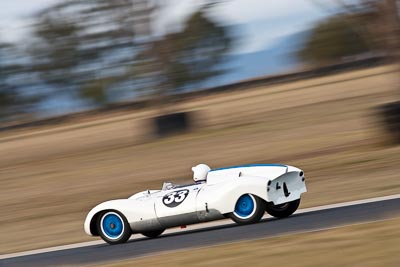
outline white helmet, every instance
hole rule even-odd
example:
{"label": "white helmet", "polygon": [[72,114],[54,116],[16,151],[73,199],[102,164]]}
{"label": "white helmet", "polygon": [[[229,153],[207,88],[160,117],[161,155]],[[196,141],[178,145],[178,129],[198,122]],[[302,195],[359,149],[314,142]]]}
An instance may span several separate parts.
{"label": "white helmet", "polygon": [[208,172],[212,169],[207,165],[205,164],[200,164],[192,168],[193,174],[193,180],[196,182],[206,181]]}

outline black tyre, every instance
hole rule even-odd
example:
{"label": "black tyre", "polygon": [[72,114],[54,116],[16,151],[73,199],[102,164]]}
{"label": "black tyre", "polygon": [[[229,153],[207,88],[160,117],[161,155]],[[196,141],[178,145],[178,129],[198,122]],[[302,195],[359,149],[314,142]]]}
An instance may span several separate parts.
{"label": "black tyre", "polygon": [[155,238],[162,234],[165,230],[166,229],[161,229],[163,230],[152,231],[146,232],[142,232],[141,234],[149,238]]}
{"label": "black tyre", "polygon": [[114,211],[107,211],[99,216],[97,220],[97,226],[98,232],[101,238],[106,242],[113,245],[118,244],[124,243],[128,241],[132,233],[129,225],[126,219],[120,212]]}
{"label": "black tyre", "polygon": [[230,213],[229,215],[232,220],[238,224],[244,225],[245,224],[250,224],[259,222],[265,213],[266,205],[265,201],[257,197],[250,194],[245,194],[238,199],[236,203],[234,212]]}
{"label": "black tyre", "polygon": [[284,218],[289,216],[293,214],[298,208],[300,204],[300,199],[290,202],[279,205],[273,205],[273,203],[267,203],[266,210],[266,212],[270,215],[274,217],[280,218]]}

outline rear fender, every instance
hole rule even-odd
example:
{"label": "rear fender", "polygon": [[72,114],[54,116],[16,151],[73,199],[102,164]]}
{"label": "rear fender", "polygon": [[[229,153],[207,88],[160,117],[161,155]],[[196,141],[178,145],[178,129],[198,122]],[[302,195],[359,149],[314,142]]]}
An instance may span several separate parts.
{"label": "rear fender", "polygon": [[212,210],[216,210],[222,214],[233,212],[237,201],[242,195],[247,194],[251,194],[256,196],[266,201],[267,201],[267,190],[266,185],[267,179],[260,177],[240,176],[234,180],[205,187],[199,192],[196,203],[198,212],[208,209]]}
{"label": "rear fender", "polygon": [[307,192],[304,175],[303,171],[292,171],[284,174],[274,179],[269,181],[267,185],[267,201],[272,202],[277,205],[293,201],[301,198],[301,194]]}

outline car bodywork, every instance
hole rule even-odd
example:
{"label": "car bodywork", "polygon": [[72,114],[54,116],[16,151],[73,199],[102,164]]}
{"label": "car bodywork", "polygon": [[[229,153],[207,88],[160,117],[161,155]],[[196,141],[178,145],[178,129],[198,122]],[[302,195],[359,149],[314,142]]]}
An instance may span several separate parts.
{"label": "car bodywork", "polygon": [[133,233],[139,233],[198,223],[225,218],[227,214],[234,212],[236,203],[240,197],[246,194],[250,194],[275,205],[281,205],[301,198],[302,193],[307,191],[305,183],[304,172],[298,168],[286,165],[274,164],[258,164],[215,169],[208,172],[207,179],[205,183],[174,187],[169,189],[157,190],[148,190],[135,194],[127,199],[112,200],[99,204],[90,211],[84,223],[85,232],[89,235],[99,236],[96,221],[99,215],[111,210],[117,211],[125,217]]}

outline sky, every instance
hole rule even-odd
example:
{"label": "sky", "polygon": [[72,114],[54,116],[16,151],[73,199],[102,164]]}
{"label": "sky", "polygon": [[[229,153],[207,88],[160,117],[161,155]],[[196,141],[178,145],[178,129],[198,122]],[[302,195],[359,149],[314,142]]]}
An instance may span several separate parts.
{"label": "sky", "polygon": [[[327,11],[315,4],[315,0],[227,0],[225,4],[221,5],[211,14],[222,23],[228,25],[240,25],[242,30],[242,41],[238,51],[240,53],[257,51],[273,44],[279,38],[310,28],[312,24],[327,15]],[[62,0],[2,0],[0,3],[0,40],[11,41],[20,41],[29,35],[29,25],[33,22],[31,14]],[[174,23],[183,21],[186,15],[193,11],[203,0],[164,0],[171,3],[158,23],[159,28]]]}

